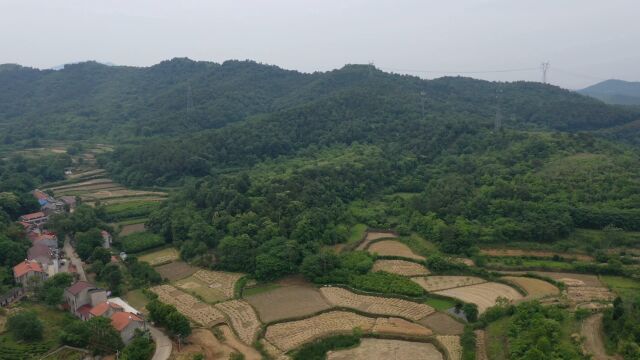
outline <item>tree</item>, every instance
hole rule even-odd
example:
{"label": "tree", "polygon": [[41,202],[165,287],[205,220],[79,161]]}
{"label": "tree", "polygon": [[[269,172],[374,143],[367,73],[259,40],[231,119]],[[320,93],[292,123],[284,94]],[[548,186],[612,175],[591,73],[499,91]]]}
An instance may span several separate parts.
{"label": "tree", "polygon": [[104,264],[108,264],[111,260],[111,252],[107,249],[106,249],[101,246],[94,248],[90,258],[92,262],[99,261],[103,263]]}
{"label": "tree", "polygon": [[249,236],[245,234],[235,237],[230,236],[223,238],[218,247],[217,252],[219,259],[220,266],[225,269],[231,271],[253,272],[254,268],[254,247]]}
{"label": "tree", "polygon": [[95,355],[108,354],[114,353],[117,350],[121,350],[124,346],[119,333],[112,325],[110,319],[102,317],[94,317],[83,323],[86,324],[86,331],[89,333],[87,346]]}
{"label": "tree", "polygon": [[340,259],[332,252],[324,252],[324,251],[317,254],[307,256],[303,261],[300,268],[300,272],[309,280],[316,282],[321,278],[328,275],[332,271],[340,266]]}
{"label": "tree", "polygon": [[465,314],[466,318],[469,322],[473,322],[477,321],[479,312],[478,311],[477,305],[471,303],[467,303],[462,306],[462,310]]}
{"label": "tree", "polygon": [[19,340],[28,342],[41,340],[43,335],[43,324],[38,318],[35,312],[29,311],[22,311],[10,317],[7,321],[7,329]]}
{"label": "tree", "polygon": [[73,280],[73,276],[68,273],[59,273],[44,281],[44,282],[38,291],[39,298],[47,304],[53,306],[58,305],[62,303],[64,299],[63,298],[64,289],[68,287],[72,284]]}
{"label": "tree", "polygon": [[148,336],[143,333],[138,329],[136,329],[136,333],[134,337],[128,345],[124,349],[122,353],[122,360],[150,360],[154,353],[154,343],[150,340]]}
{"label": "tree", "polygon": [[75,238],[76,242],[75,249],[79,256],[84,260],[88,259],[92,254],[95,248],[102,246],[103,241],[102,237],[101,230],[97,228],[91,228],[85,232],[81,232],[77,233]]}
{"label": "tree", "polygon": [[113,293],[115,294],[119,293],[120,285],[123,279],[123,275],[118,264],[108,263],[100,272],[98,278],[102,281],[106,282]]}

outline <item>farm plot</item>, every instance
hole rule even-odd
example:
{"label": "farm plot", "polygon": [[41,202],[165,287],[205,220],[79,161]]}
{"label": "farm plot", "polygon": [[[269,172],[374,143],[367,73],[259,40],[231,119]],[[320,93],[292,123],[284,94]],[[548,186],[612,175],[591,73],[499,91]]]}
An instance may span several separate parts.
{"label": "farm plot", "polygon": [[256,337],[261,325],[253,308],[244,300],[232,300],[217,304],[214,306],[224,313],[228,317],[240,340],[247,344],[252,344]]}
{"label": "farm plot", "polygon": [[382,359],[440,360],[444,359],[443,355],[433,344],[396,340],[364,338],[358,347],[351,349],[327,352],[327,360],[359,360]]}
{"label": "farm plot", "polygon": [[607,302],[615,300],[615,295],[608,288],[602,287],[578,286],[571,286],[567,288],[567,296],[572,302],[579,303],[595,301],[602,301]]}
{"label": "farm plot", "polygon": [[372,333],[377,334],[394,335],[416,337],[427,337],[432,335],[433,331],[425,327],[403,319],[390,317],[392,318],[376,318],[374,325],[372,329]]}
{"label": "farm plot", "polygon": [[185,278],[190,276],[199,269],[181,261],[177,261],[171,263],[158,266],[155,267],[155,270],[164,278],[170,281],[174,281]]}
{"label": "farm plot", "polygon": [[394,238],[398,237],[393,233],[385,232],[367,232],[367,233],[364,240],[357,246],[356,250],[365,250],[369,245],[372,241],[385,238]]}
{"label": "farm plot", "polygon": [[179,255],[178,251],[174,248],[166,248],[164,249],[145,254],[138,257],[139,261],[146,262],[153,266],[161,265],[166,264],[179,259]]}
{"label": "farm plot", "polygon": [[341,311],[331,311],[307,319],[289,322],[275,324],[268,327],[265,334],[265,339],[281,350],[286,352],[296,348],[303,344],[325,336],[343,333],[349,333],[356,327],[366,332],[370,331],[373,327],[375,323],[374,319],[349,312]]}
{"label": "farm plot", "polygon": [[450,360],[460,360],[462,357],[462,349],[460,340],[459,336],[444,335],[440,335],[435,337],[441,345],[445,348],[449,356],[447,358]]}
{"label": "farm plot", "polygon": [[208,302],[213,303],[226,300],[234,297],[234,286],[237,280],[245,275],[242,274],[228,273],[203,270],[198,270],[191,276],[172,283],[185,291],[193,293],[199,296]]}
{"label": "farm plot", "polygon": [[429,276],[425,277],[418,277],[410,279],[419,285],[428,292],[432,292],[466,286],[478,284],[487,282],[485,280],[479,277],[467,276]]}
{"label": "farm plot", "polygon": [[95,199],[102,200],[113,198],[135,197],[140,196],[163,196],[167,194],[163,192],[158,192],[138,190],[122,189],[117,190],[102,190],[98,191],[82,196],[83,200],[85,198],[89,200]]}
{"label": "farm plot", "polygon": [[396,298],[389,298],[356,294],[345,289],[337,287],[324,287],[319,290],[328,302],[335,306],[355,309],[363,312],[380,315],[396,316],[416,321],[432,314],[435,310],[431,307],[427,305]]}
{"label": "farm plot", "polygon": [[246,297],[246,300],[257,310],[259,317],[265,324],[273,321],[310,315],[332,307],[323,297],[317,289],[309,286],[303,286],[295,285],[279,287],[267,292],[260,293]]}
{"label": "farm plot", "polygon": [[383,241],[376,242],[370,245],[367,251],[371,253],[376,253],[381,256],[395,256],[419,260],[424,260],[424,257],[416,254],[406,245],[398,241],[392,240],[381,240]]}
{"label": "farm plot", "polygon": [[432,330],[436,333],[442,335],[458,335],[462,334],[464,329],[464,325],[450,316],[441,312],[437,312],[419,321],[420,324],[424,325]]}
{"label": "farm plot", "polygon": [[49,190],[55,191],[53,192],[62,191],[68,189],[80,188],[86,186],[91,186],[95,185],[104,184],[112,185],[115,183],[111,179],[105,178],[100,178],[79,182],[49,188]]}
{"label": "farm plot", "polygon": [[291,358],[283,353],[285,352],[283,352],[268,341],[263,338],[259,341],[262,346],[263,350],[269,355],[271,359],[278,360],[288,360]]}
{"label": "farm plot", "polygon": [[225,319],[223,313],[211,306],[204,303],[192,296],[179,290],[172,286],[168,285],[161,285],[150,288],[151,291],[158,295],[159,300],[164,303],[174,305],[178,311],[194,322],[207,327],[223,322]]}
{"label": "farm plot", "polygon": [[[529,272],[545,277],[550,278],[556,281],[561,282],[568,286],[591,286],[595,287],[602,286],[602,284],[596,275],[583,274],[556,272],[533,271]],[[506,271],[501,273],[510,274],[525,274],[528,272],[522,271]]]}
{"label": "farm plot", "polygon": [[505,298],[511,301],[515,300],[519,300],[523,298],[523,296],[513,288],[500,283],[489,282],[485,283],[467,286],[444,290],[436,292],[436,294],[447,296],[459,299],[465,302],[476,304],[480,313],[483,313],[487,309],[495,305],[498,298]]}
{"label": "farm plot", "polygon": [[482,255],[498,257],[520,257],[525,256],[529,257],[550,258],[557,256],[569,259],[574,259],[576,260],[589,262],[594,261],[594,258],[591,256],[583,254],[572,254],[562,253],[551,251],[535,250],[513,249],[487,248],[479,250]]}
{"label": "farm plot", "polygon": [[146,231],[144,223],[138,223],[134,224],[123,225],[118,235],[124,236],[129,235],[135,233]]}
{"label": "farm plot", "polygon": [[376,272],[379,271],[383,271],[403,276],[422,276],[427,275],[430,273],[425,266],[413,262],[401,260],[382,260],[376,260],[373,266],[372,271]]}
{"label": "farm plot", "polygon": [[559,289],[550,283],[545,281],[533,278],[527,277],[521,277],[507,276],[502,278],[503,279],[515,284],[525,290],[528,294],[526,297],[527,300],[538,299],[543,297],[557,295],[560,293]]}

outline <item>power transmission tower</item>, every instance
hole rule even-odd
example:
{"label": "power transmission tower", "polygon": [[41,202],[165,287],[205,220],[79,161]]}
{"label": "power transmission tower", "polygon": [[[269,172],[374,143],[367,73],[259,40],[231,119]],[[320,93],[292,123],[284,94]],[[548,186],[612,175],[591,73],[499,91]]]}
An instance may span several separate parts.
{"label": "power transmission tower", "polygon": [[544,62],[541,64],[542,74],[542,83],[547,84],[547,73],[550,67],[550,62],[546,61],[548,62]]}

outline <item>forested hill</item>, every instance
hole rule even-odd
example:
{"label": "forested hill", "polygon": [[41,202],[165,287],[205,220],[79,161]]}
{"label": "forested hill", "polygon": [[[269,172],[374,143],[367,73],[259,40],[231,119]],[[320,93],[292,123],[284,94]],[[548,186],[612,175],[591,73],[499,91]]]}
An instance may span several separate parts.
{"label": "forested hill", "polygon": [[[305,107],[328,106],[334,102],[380,101],[389,103],[387,116],[395,118],[416,118],[422,111],[423,100],[428,115],[443,115],[488,121],[494,117],[498,104],[506,127],[555,129],[564,131],[591,130],[623,125],[639,118],[638,112],[607,106],[597,101],[556,87],[534,83],[495,83],[465,78],[444,78],[428,81],[413,77],[388,74],[369,66],[349,65],[335,71],[306,74],[248,61],[227,61],[222,64],[192,61],[188,59],[172,59],[147,68],[102,65],[94,61],[69,65],[60,70],[39,70],[10,64],[0,65],[0,132],[5,135],[4,142],[15,142],[24,139],[78,139],[97,138],[115,143],[138,137],[160,137],[217,128],[256,117],[273,117],[282,112],[299,111]],[[350,114],[356,117],[363,115],[352,110]]]}
{"label": "forested hill", "polygon": [[579,93],[590,96],[611,104],[630,105],[640,106],[640,82],[632,82],[620,80],[610,79],[588,87],[578,91]]}

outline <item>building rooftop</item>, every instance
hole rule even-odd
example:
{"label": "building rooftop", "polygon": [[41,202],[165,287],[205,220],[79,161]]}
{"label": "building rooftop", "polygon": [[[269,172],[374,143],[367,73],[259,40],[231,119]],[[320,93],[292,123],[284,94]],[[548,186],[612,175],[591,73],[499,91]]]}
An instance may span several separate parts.
{"label": "building rooftop", "polygon": [[97,305],[91,309],[90,313],[94,316],[100,316],[107,312],[110,308],[116,310],[123,310],[122,306],[110,301],[106,301]]}
{"label": "building rooftop", "polygon": [[14,275],[16,277],[20,277],[26,274],[31,271],[40,272],[44,272],[41,265],[36,261],[34,260],[26,260],[13,267]]}
{"label": "building rooftop", "polygon": [[40,218],[45,217],[45,214],[42,212],[36,212],[30,214],[22,215],[21,218],[22,219],[26,221]]}
{"label": "building rooftop", "polygon": [[85,289],[90,288],[95,288],[95,285],[92,284],[85,281],[78,281],[67,289],[71,294],[76,295],[78,294]]}
{"label": "building rooftop", "polygon": [[142,322],[143,320],[135,314],[127,312],[118,312],[113,314],[111,318],[111,322],[114,328],[120,332],[126,328],[130,323],[135,321]]}

